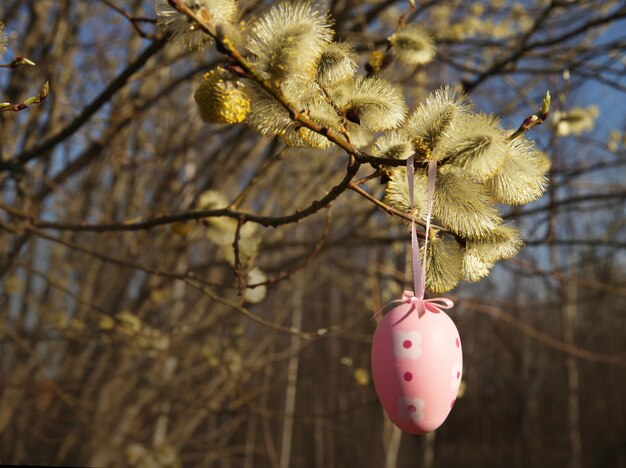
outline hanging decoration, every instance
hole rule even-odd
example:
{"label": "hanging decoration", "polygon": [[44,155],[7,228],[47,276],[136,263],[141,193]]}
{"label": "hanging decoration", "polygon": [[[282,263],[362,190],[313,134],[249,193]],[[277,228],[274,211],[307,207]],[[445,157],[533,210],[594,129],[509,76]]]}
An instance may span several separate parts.
{"label": "hanging decoration", "polygon": [[[411,239],[414,291],[404,291],[401,299],[392,302],[382,309],[388,311],[378,325],[374,335],[372,350],[372,373],[376,391],[383,407],[392,422],[402,430],[412,434],[424,434],[435,430],[444,422],[454,405],[461,381],[463,360],[461,342],[457,328],[444,310],[452,307],[454,302],[445,298],[424,299],[426,267],[426,261],[421,263],[415,223],[411,220]],[[437,160],[429,160],[428,173],[428,192],[424,252],[427,252],[433,199],[437,173]],[[407,158],[407,171],[411,208],[413,212],[414,199],[414,157]]]}

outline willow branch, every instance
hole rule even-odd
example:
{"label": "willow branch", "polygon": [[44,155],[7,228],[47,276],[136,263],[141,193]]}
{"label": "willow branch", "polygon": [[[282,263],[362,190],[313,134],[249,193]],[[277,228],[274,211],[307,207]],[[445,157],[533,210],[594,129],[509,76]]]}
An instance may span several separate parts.
{"label": "willow branch", "polygon": [[226,217],[238,220],[241,219],[245,222],[253,222],[268,227],[274,227],[297,222],[313,214],[326,207],[346,190],[360,167],[359,163],[351,159],[343,179],[336,185],[322,198],[314,201],[306,208],[285,216],[264,216],[244,211],[234,210],[228,208],[209,210],[194,211],[162,216],[142,221],[129,223],[81,224],[48,222],[36,219],[28,214],[22,212],[3,203],[0,203],[0,208],[18,218],[28,220],[33,227],[44,229],[51,229],[61,231],[94,232],[133,231],[152,229],[157,226],[164,225],[186,221],[204,219],[214,217]]}
{"label": "willow branch", "polygon": [[233,243],[234,261],[234,272],[237,282],[238,297],[243,298],[243,290],[245,287],[246,282],[244,276],[240,256],[240,247],[241,229],[244,223],[244,219],[240,217],[237,222],[237,226],[235,231],[235,235]]}
{"label": "willow branch", "polygon": [[[399,217],[408,221],[413,221],[417,224],[425,228],[425,222],[413,217],[409,214],[395,209],[376,198],[363,189],[352,183],[347,187],[351,190],[357,193],[382,209],[391,215]],[[446,232],[446,231],[443,227],[434,225],[431,222],[431,228]],[[417,232],[419,237],[425,238],[425,232]]]}
{"label": "willow branch", "polygon": [[64,128],[37,146],[20,154],[17,158],[7,161],[0,161],[0,170],[14,170],[34,159],[45,155],[49,155],[55,147],[73,135],[97,112],[105,105],[109,102],[112,97],[128,83],[129,79],[140,69],[145,65],[147,61],[164,47],[167,41],[166,38],[159,38],[153,42],[106,87],[76,118]]}
{"label": "willow branch", "polygon": [[258,171],[251,179],[246,186],[234,200],[230,205],[233,209],[239,207],[245,200],[249,193],[256,185],[268,172],[275,163],[282,160],[285,156],[290,147],[287,146],[283,148],[262,166]]}
{"label": "willow branch", "polygon": [[0,103],[0,112],[18,112],[24,110],[32,105],[39,104],[45,100],[48,96],[49,92],[49,83],[50,82],[46,81],[37,95],[33,96],[22,102],[18,104],[4,103]]}
{"label": "willow branch", "polygon": [[385,158],[378,158],[364,153],[344,138],[342,134],[319,124],[297,109],[289,100],[280,89],[273,85],[246,60],[230,39],[223,37],[211,28],[193,11],[182,0],[168,0],[169,4],[179,12],[189,17],[200,30],[214,39],[217,45],[217,50],[225,54],[241,68],[247,77],[259,84],[263,89],[287,110],[292,120],[314,132],[326,137],[327,139],[341,148],[349,155],[353,157],[360,164],[368,163],[381,164],[392,166],[403,166],[407,161]]}
{"label": "willow branch", "polygon": [[276,276],[265,281],[246,285],[246,289],[252,289],[260,286],[273,284],[290,278],[294,273],[307,267],[317,256],[322,249],[327,239],[330,232],[332,216],[332,207],[329,207],[324,228],[320,238],[306,258],[295,267],[280,273]]}
{"label": "willow branch", "polygon": [[305,332],[296,328],[283,326],[266,320],[251,312],[240,304],[228,300],[220,296],[210,289],[206,287],[196,284],[193,280],[185,279],[185,283],[214,300],[235,310],[251,320],[261,325],[281,332],[300,336],[308,339],[325,334],[319,331]]}
{"label": "willow branch", "polygon": [[149,18],[132,16],[121,8],[116,5],[110,0],[101,0],[102,2],[129,21],[132,26],[140,37],[145,38],[151,39],[155,38],[152,35],[148,34],[141,29],[140,23],[146,23],[155,24],[157,20],[153,18]]}

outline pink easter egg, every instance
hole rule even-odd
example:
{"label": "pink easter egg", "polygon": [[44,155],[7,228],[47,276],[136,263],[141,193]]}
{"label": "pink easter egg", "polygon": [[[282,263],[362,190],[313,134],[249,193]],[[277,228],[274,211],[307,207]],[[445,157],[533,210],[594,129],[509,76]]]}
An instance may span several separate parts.
{"label": "pink easter egg", "polygon": [[462,350],[459,334],[455,325],[446,313],[427,311],[420,316],[410,303],[401,303],[386,314],[379,324],[374,335],[372,350],[372,374],[376,390],[382,405],[392,422],[404,431],[413,434],[422,434],[433,431],[445,421],[456,399],[462,375]]}

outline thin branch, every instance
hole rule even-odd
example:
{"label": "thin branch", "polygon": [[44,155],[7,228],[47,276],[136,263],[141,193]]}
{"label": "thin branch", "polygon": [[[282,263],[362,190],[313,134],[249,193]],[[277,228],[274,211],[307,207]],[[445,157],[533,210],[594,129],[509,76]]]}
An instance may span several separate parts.
{"label": "thin branch", "polygon": [[322,198],[314,201],[306,208],[285,216],[263,216],[248,212],[225,208],[221,209],[194,211],[156,217],[148,220],[130,223],[80,224],[47,222],[42,220],[38,220],[29,215],[0,202],[0,208],[19,218],[27,220],[36,228],[49,229],[61,231],[92,232],[132,231],[145,230],[158,226],[185,221],[217,217],[227,217],[235,219],[243,219],[243,222],[253,222],[261,225],[274,227],[297,222],[313,214],[327,206],[345,191],[361,165],[351,158],[344,178],[336,185]]}
{"label": "thin branch", "polygon": [[379,170],[376,170],[371,174],[367,176],[361,178],[353,182],[356,186],[362,185],[370,180],[375,179],[379,177],[384,174]]}
{"label": "thin branch", "polygon": [[330,232],[332,215],[331,217],[332,210],[332,206],[328,206],[327,215],[323,231],[321,236],[307,257],[295,267],[280,273],[278,275],[260,283],[247,284],[246,288],[251,289],[260,286],[273,284],[290,278],[294,273],[307,267],[312,262],[322,249]]}
{"label": "thin branch", "polygon": [[[6,224],[0,221],[0,228],[18,234],[24,231],[80,252],[98,259],[121,267],[139,270],[151,274],[177,280],[186,280],[191,279],[206,286],[231,289],[237,289],[241,292],[245,289],[252,289],[259,286],[273,284],[288,278],[296,271],[309,265],[321,250],[329,233],[331,223],[330,206],[328,212],[322,236],[311,252],[297,268],[280,274],[261,283],[246,284],[243,275],[243,271],[240,260],[238,271],[236,266],[237,285],[233,285],[213,282],[202,279],[195,275],[193,271],[174,272],[146,266],[95,251],[50,235],[38,229],[42,227],[34,224],[27,220],[27,224],[23,224],[19,227]],[[239,257],[238,239],[232,244],[235,250],[235,258]],[[7,210],[13,214],[20,213],[13,209]],[[1,204],[0,208],[8,208]]]}
{"label": "thin branch", "polygon": [[94,310],[103,314],[109,315],[110,311],[80,296],[53,279],[49,275],[26,264],[17,264],[17,268],[22,268],[35,275],[45,280],[53,288],[60,291],[69,297],[76,300],[79,303]]}
{"label": "thin branch", "polygon": [[508,261],[510,262],[544,277],[553,277],[559,280],[572,281],[577,283],[582,288],[595,290],[622,297],[626,297],[626,288],[598,281],[588,277],[583,278],[581,277],[569,275],[557,269],[549,271],[544,270],[532,263],[522,259],[515,258]]}
{"label": "thin branch", "polygon": [[237,282],[238,297],[243,298],[243,290],[245,287],[246,282],[243,274],[240,256],[240,247],[241,229],[245,221],[244,221],[243,217],[239,217],[237,221],[237,225],[234,238],[233,244],[234,258],[234,272]]}
{"label": "thin branch", "polygon": [[230,205],[233,209],[239,207],[244,201],[250,192],[256,185],[268,172],[275,163],[282,160],[285,156],[290,147],[287,146],[283,148],[261,167],[255,175],[251,179],[245,187]]}
{"label": "thin branch", "polygon": [[48,377],[49,372],[45,365],[41,362],[37,353],[29,344],[13,331],[1,324],[0,325],[0,333],[9,337],[21,349],[28,354],[37,368],[41,378],[47,385],[57,396],[76,416],[82,423],[89,423],[91,422],[85,414],[79,410],[79,401],[74,397],[66,393],[55,381]]}
{"label": "thin branch", "polygon": [[525,210],[513,211],[502,216],[504,220],[520,218],[518,217],[526,216],[548,211],[556,206],[560,207],[568,205],[572,205],[580,203],[587,203],[596,201],[611,200],[617,200],[626,199],[626,192],[619,192],[615,193],[609,193],[591,194],[576,196],[569,198],[558,200],[552,203]]}
{"label": "thin branch", "polygon": [[89,249],[48,234],[26,223],[10,225],[0,221],[0,228],[12,233],[17,234],[28,233],[33,234],[40,238],[62,245],[68,248],[85,254],[102,261],[126,268],[143,271],[143,272],[173,279],[194,279],[198,281],[203,281],[197,278],[193,272],[177,273],[163,270],[138,264]]}
{"label": "thin branch", "polygon": [[[425,223],[417,218],[413,218],[410,214],[402,212],[393,208],[374,197],[366,191],[359,187],[352,182],[348,187],[351,190],[355,192],[381,208],[391,215],[399,217],[408,221],[413,221],[420,226],[425,227]],[[431,223],[431,228],[444,232],[448,231],[440,226],[435,225]],[[417,232],[419,237],[425,238],[425,234],[422,232]]]}
{"label": "thin branch", "polygon": [[323,335],[327,332],[323,329],[315,331],[305,332],[293,328],[281,326],[268,321],[252,313],[242,306],[221,297],[204,285],[209,283],[198,278],[191,272],[179,273],[175,273],[136,264],[94,251],[49,235],[25,224],[21,229],[4,223],[0,221],[0,228],[17,234],[22,230],[27,231],[41,238],[58,244],[93,257],[105,262],[113,264],[122,267],[142,271],[151,274],[183,281],[190,286],[215,300],[236,310],[252,320],[260,324],[282,332],[299,335],[307,338],[311,338]]}
{"label": "thin branch", "polygon": [[73,135],[97,112],[105,105],[109,102],[112,97],[128,83],[129,79],[140,69],[144,66],[149,59],[157,53],[165,46],[167,39],[163,37],[154,41],[130,64],[87,106],[83,110],[74,120],[61,130],[34,148],[20,154],[17,158],[7,161],[0,160],[0,171],[5,170],[14,170],[34,159],[41,156],[50,155],[53,149],[58,145]]}
{"label": "thin branch", "polygon": [[46,81],[38,94],[29,98],[21,103],[17,104],[5,103],[0,103],[0,112],[18,112],[24,110],[32,105],[39,104],[45,100],[48,96],[49,92],[49,83],[50,82]]}
{"label": "thin branch", "polygon": [[551,239],[542,239],[525,241],[525,246],[541,246],[550,245],[573,246],[596,247],[601,247],[622,249],[626,249],[626,242],[606,239],[572,239],[555,238]]}
{"label": "thin branch", "polygon": [[316,331],[308,332],[304,332],[293,327],[288,327],[277,324],[264,319],[254,314],[240,304],[224,299],[208,288],[194,283],[193,280],[185,279],[185,283],[204,294],[212,299],[241,313],[241,314],[259,324],[277,331],[303,337],[308,339],[320,336],[320,332]]}
{"label": "thin branch", "polygon": [[100,0],[109,7],[128,20],[131,24],[140,37],[148,39],[155,39],[154,35],[151,35],[143,31],[140,26],[141,23],[145,23],[156,24],[156,19],[152,18],[138,17],[132,16],[121,8],[116,5],[110,0]]}
{"label": "thin branch", "polygon": [[559,1],[551,1],[549,5],[538,15],[534,25],[529,31],[519,42],[519,47],[514,51],[505,57],[495,62],[486,70],[473,80],[464,84],[464,90],[469,93],[475,88],[489,78],[496,75],[501,72],[509,65],[519,60],[525,53],[534,49],[546,47],[566,41],[586,32],[591,29],[601,26],[610,22],[614,22],[626,17],[626,9],[622,8],[616,11],[612,12],[606,16],[594,19],[574,29],[555,37],[541,41],[529,42],[531,38],[540,28],[548,18],[553,9],[561,5]]}

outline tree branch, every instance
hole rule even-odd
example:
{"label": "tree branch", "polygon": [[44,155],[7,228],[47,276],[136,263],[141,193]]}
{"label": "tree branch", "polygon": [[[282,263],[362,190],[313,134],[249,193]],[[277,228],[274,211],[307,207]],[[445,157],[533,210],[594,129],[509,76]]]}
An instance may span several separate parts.
{"label": "tree branch", "polygon": [[155,227],[184,221],[197,220],[215,217],[226,217],[247,222],[253,222],[264,226],[271,227],[294,223],[314,214],[321,209],[327,206],[346,190],[361,165],[352,159],[343,179],[336,185],[322,198],[313,202],[306,208],[285,216],[263,216],[243,211],[226,208],[209,210],[194,211],[162,216],[142,221],[127,223],[81,224],[48,222],[36,219],[28,214],[0,202],[0,208],[16,217],[29,221],[33,227],[60,231],[93,232],[135,231],[151,229]]}
{"label": "tree branch", "polygon": [[22,153],[13,160],[5,161],[0,161],[0,171],[5,170],[14,170],[34,159],[43,156],[49,155],[52,150],[58,145],[73,135],[120,90],[126,85],[131,76],[144,66],[147,61],[165,46],[167,39],[163,37],[154,41],[129,65],[87,106],[83,110],[71,123],[57,133],[34,148]]}

